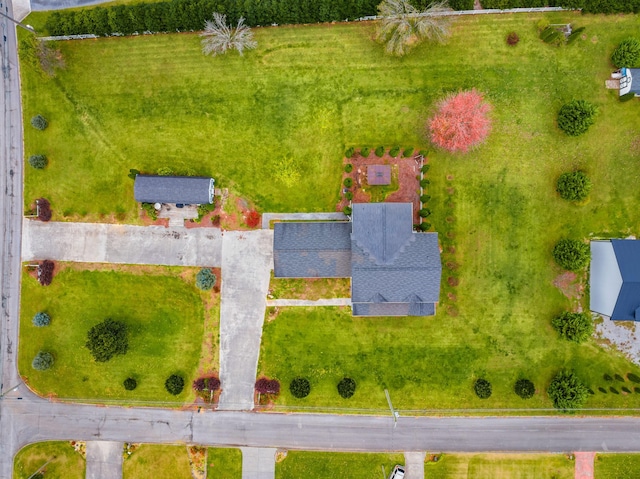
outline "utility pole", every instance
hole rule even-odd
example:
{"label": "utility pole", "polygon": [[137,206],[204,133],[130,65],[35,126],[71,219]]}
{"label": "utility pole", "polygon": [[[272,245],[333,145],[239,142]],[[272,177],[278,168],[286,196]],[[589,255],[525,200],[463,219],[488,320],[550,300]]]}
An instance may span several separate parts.
{"label": "utility pole", "polygon": [[[20,383],[6,391],[7,392],[1,393],[0,394],[0,400],[7,394],[14,391],[18,389],[18,388],[22,383],[21,381]],[[0,391],[1,392],[1,389]]]}
{"label": "utility pole", "polygon": [[384,390],[386,398],[394,420],[394,429],[397,425],[397,420],[399,416],[399,412],[394,409],[391,400],[389,393],[387,389]]}
{"label": "utility pole", "polygon": [[24,29],[32,33],[35,33],[35,31],[32,27],[25,25],[6,14],[1,11],[0,12],[0,16],[4,17],[8,19],[12,22]]}

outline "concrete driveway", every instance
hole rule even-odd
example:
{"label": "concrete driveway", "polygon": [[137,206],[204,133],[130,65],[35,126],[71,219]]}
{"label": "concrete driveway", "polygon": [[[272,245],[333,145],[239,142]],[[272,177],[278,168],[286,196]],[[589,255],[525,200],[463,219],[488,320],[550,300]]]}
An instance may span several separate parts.
{"label": "concrete driveway", "polygon": [[123,455],[123,442],[111,441],[90,441],[86,443],[86,471],[85,475],[86,479],[122,479]]}
{"label": "concrete driveway", "polygon": [[63,261],[132,264],[142,264],[221,267],[222,231],[216,228],[167,228],[160,226],[140,226],[90,223],[50,222],[46,223],[35,220],[24,219],[23,224],[22,251],[22,261],[30,261],[47,259]]}

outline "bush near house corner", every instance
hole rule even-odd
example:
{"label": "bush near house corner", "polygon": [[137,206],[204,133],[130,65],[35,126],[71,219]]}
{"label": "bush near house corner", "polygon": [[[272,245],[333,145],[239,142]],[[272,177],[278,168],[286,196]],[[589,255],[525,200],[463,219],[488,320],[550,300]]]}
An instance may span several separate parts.
{"label": "bush near house corner", "polygon": [[577,271],[586,266],[589,261],[590,253],[589,245],[578,240],[566,239],[561,239],[555,246],[553,250],[553,256],[557,264],[567,270],[572,271]]}
{"label": "bush near house corner", "polygon": [[578,343],[583,342],[590,338],[590,337],[593,332],[593,322],[588,313],[582,313],[564,312],[553,318],[552,323],[553,328],[565,339]]}
{"label": "bush near house corner", "polygon": [[627,67],[634,67],[639,66],[640,58],[640,41],[635,38],[628,38],[630,39],[623,40],[614,51],[611,58],[613,65],[618,68]]}

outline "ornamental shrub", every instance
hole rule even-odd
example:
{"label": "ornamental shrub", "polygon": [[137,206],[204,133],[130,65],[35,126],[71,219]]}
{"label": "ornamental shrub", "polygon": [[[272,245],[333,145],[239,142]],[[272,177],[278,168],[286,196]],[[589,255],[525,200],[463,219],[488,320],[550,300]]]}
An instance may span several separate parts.
{"label": "ornamental shrub", "polygon": [[209,391],[215,391],[219,390],[221,384],[219,378],[215,376],[209,376],[205,377],[201,377],[197,379],[193,382],[193,389],[198,392]]}
{"label": "ornamental shrub", "polygon": [[426,218],[430,216],[431,214],[431,210],[428,208],[424,208],[420,210],[419,211],[418,213],[421,218]]}
{"label": "ornamental shrub", "polygon": [[617,381],[621,382],[625,382],[624,378],[619,374],[615,373],[617,374],[614,374],[614,379]]}
{"label": "ornamental shrub", "polygon": [[581,36],[582,32],[587,28],[585,27],[580,27],[578,28],[573,30],[571,34],[567,37],[566,42],[568,45],[574,43],[577,38]]}
{"label": "ornamental shrub", "polygon": [[278,395],[280,391],[280,382],[276,379],[270,379],[263,377],[257,380],[255,384],[255,390],[261,394]]}
{"label": "ornamental shrub", "polygon": [[353,193],[351,191],[347,191],[345,194],[345,198],[350,201],[353,199]]}
{"label": "ornamental shrub", "polygon": [[523,399],[528,399],[532,397],[535,393],[535,387],[532,381],[528,379],[520,379],[516,381],[514,386],[514,390],[517,395]]}
{"label": "ornamental shrub", "polygon": [[345,157],[350,158],[354,155],[355,151],[354,147],[350,147],[346,150],[345,155]]}
{"label": "ornamental shrub", "polygon": [[46,286],[51,284],[54,272],[55,267],[55,263],[49,260],[45,260],[38,265],[37,274],[37,278],[41,285]]}
{"label": "ornamental shrub", "polygon": [[614,51],[611,58],[613,65],[618,68],[627,67],[633,67],[640,66],[640,42],[635,38],[629,38],[622,41]]}
{"label": "ornamental shrub", "polygon": [[634,92],[630,92],[623,95],[619,96],[619,101],[622,102],[627,102],[635,98],[635,94]]}
{"label": "ornamental shrub", "polygon": [[613,377],[608,374],[609,373],[604,373],[603,375],[603,379],[608,382],[609,382],[613,381]]}
{"label": "ornamental shrub", "polygon": [[430,201],[431,197],[430,195],[422,195],[420,196],[420,200],[424,205],[424,203],[428,203]]}
{"label": "ornamental shrub", "polygon": [[43,351],[39,351],[34,358],[32,362],[32,367],[37,370],[44,371],[50,369],[54,363],[54,359],[52,354],[48,352]]}
{"label": "ornamental shrub", "polygon": [[47,222],[51,220],[52,216],[52,212],[50,206],[50,204],[48,200],[44,198],[40,198],[36,200],[37,208],[36,207],[37,212],[39,221]]}
{"label": "ornamental shrub", "polygon": [[349,206],[345,206],[343,209],[343,213],[348,216],[350,216],[352,213],[352,208]]}
{"label": "ornamental shrub", "polygon": [[166,167],[161,167],[157,170],[157,174],[160,176],[170,176],[174,174],[174,173],[171,167],[165,166]]}
{"label": "ornamental shrub", "polygon": [[153,203],[141,203],[141,207],[146,213],[149,218],[154,221],[157,220],[157,211],[155,208]]}
{"label": "ornamental shrub", "polygon": [[430,184],[430,180],[428,179],[422,179],[420,182],[420,186],[423,188],[425,188]]}
{"label": "ornamental shrub", "polygon": [[137,386],[137,381],[133,378],[128,378],[124,380],[123,385],[125,389],[125,390],[130,391],[135,390]]}
{"label": "ornamental shrub", "polygon": [[384,146],[380,146],[375,149],[375,155],[379,157],[381,157],[384,155],[385,151],[385,150]]}
{"label": "ornamental shrub", "polygon": [[350,173],[353,169],[353,165],[351,163],[347,163],[349,164],[346,164],[344,170],[346,173]]}
{"label": "ornamental shrub", "polygon": [[47,120],[41,115],[39,114],[33,117],[32,117],[30,122],[33,127],[38,130],[42,131],[46,129],[48,125],[48,124]]}
{"label": "ornamental shrub", "polygon": [[426,232],[427,231],[431,228],[431,223],[422,221],[419,226],[420,231]]}
{"label": "ornamental shrub", "polygon": [[421,171],[423,174],[428,172],[430,169],[430,164],[426,163],[428,164],[425,164],[421,167]]}
{"label": "ornamental shrub", "polygon": [[393,146],[389,152],[389,155],[394,158],[397,157],[400,151],[400,146]]}
{"label": "ornamental shrub", "polygon": [[196,274],[196,287],[201,290],[205,291],[209,291],[215,286],[217,278],[210,268],[203,268]]}
{"label": "ornamental shrub", "polygon": [[597,107],[591,103],[585,100],[574,100],[562,106],[559,111],[557,122],[560,129],[570,136],[578,136],[585,133],[595,121],[595,117],[598,112]]}
{"label": "ornamental shrub", "polygon": [[348,189],[349,188],[353,185],[353,181],[352,178],[348,177],[343,181],[344,187],[345,185]]}
{"label": "ornamental shrub", "polygon": [[551,382],[547,392],[554,405],[557,409],[566,410],[576,409],[582,407],[588,396],[588,387],[571,371],[561,371],[555,376]]}
{"label": "ornamental shrub", "polygon": [[562,198],[571,201],[581,201],[587,198],[591,189],[592,184],[588,176],[583,171],[576,171],[572,172],[564,173],[558,178],[556,190]]}
{"label": "ornamental shrub", "polygon": [[34,315],[34,316],[32,320],[33,325],[37,327],[44,327],[49,325],[51,321],[50,317],[47,313],[43,312],[39,312]]}
{"label": "ornamental shrub", "polygon": [[511,32],[506,36],[506,41],[509,46],[513,46],[517,45],[520,39],[519,38],[518,34],[515,32]]}
{"label": "ornamental shrub", "polygon": [[94,326],[88,331],[85,345],[90,351],[96,362],[106,362],[116,355],[125,355],[128,349],[128,327],[122,322],[108,318]]}
{"label": "ornamental shrub", "polygon": [[474,386],[474,391],[478,398],[482,399],[486,399],[490,397],[492,393],[492,387],[490,382],[484,379],[480,378],[475,381]]}
{"label": "ornamental shrub", "polygon": [[407,148],[403,151],[402,156],[406,158],[409,157],[413,156],[414,148],[412,147],[408,148]]}
{"label": "ornamental shrub", "polygon": [[567,270],[572,271],[577,271],[586,266],[589,261],[590,250],[589,249],[589,245],[580,241],[571,239],[561,239],[555,246],[553,250],[553,256],[557,264]]}
{"label": "ornamental shrub", "polygon": [[361,156],[364,157],[368,157],[370,152],[370,149],[367,147],[363,147],[365,148],[361,148],[360,153]]}
{"label": "ornamental shrub", "polygon": [[176,374],[172,374],[174,375],[169,376],[165,382],[165,389],[171,394],[175,396],[181,393],[184,387],[184,380],[182,376]]}
{"label": "ornamental shrub", "polygon": [[245,222],[248,227],[253,228],[257,227],[260,222],[260,215],[256,210],[252,210],[248,212],[246,217]]}
{"label": "ornamental shrub", "polygon": [[637,375],[633,373],[629,373],[628,372],[627,377],[631,382],[637,383],[640,383],[640,377]]}
{"label": "ornamental shrub", "polygon": [[310,392],[310,383],[306,378],[298,377],[292,380],[290,384],[290,391],[293,396],[300,399],[308,396]]}
{"label": "ornamental shrub", "polygon": [[31,155],[28,160],[28,163],[35,169],[44,169],[46,166],[48,161],[46,156],[41,154],[37,154],[39,155]]}
{"label": "ornamental shrub", "polygon": [[356,388],[356,384],[355,380],[351,379],[352,378],[345,377],[338,383],[337,388],[338,392],[342,398],[347,399],[353,396],[355,392]]}
{"label": "ornamental shrub", "polygon": [[552,319],[552,326],[565,339],[578,343],[584,342],[589,339],[593,332],[593,323],[590,317],[587,313],[580,313],[564,312]]}

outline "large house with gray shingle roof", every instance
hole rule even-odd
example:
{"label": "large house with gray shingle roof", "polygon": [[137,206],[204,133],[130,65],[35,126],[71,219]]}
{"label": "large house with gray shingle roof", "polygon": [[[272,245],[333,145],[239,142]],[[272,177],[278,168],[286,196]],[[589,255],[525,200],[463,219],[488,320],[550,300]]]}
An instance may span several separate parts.
{"label": "large house with gray shingle roof", "polygon": [[365,203],[353,204],[352,222],[316,222],[276,223],[274,228],[274,262],[275,276],[281,278],[312,278],[351,277],[352,307],[354,316],[427,316],[435,314],[436,304],[439,300],[441,265],[437,233],[417,233],[413,231],[412,203]]}

